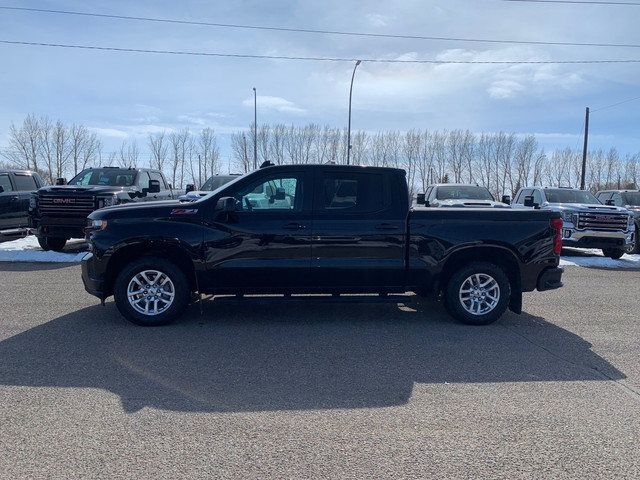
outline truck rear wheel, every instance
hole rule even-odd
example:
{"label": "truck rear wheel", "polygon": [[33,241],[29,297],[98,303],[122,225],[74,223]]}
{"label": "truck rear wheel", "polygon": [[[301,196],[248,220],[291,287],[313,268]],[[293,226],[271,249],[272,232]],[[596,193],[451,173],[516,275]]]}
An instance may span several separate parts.
{"label": "truck rear wheel", "polygon": [[461,268],[453,274],[448,283],[445,293],[445,305],[449,313],[455,318],[466,324],[475,325],[485,325],[496,321],[506,310],[509,304],[511,292],[509,280],[504,270],[495,264],[484,262],[474,262]]}
{"label": "truck rear wheel", "polygon": [[51,237],[37,237],[38,242],[40,246],[44,251],[48,251],[52,250],[58,252],[62,252],[67,241],[65,238]]}
{"label": "truck rear wheel", "polygon": [[117,276],[114,286],[114,296],[116,305],[121,314],[128,320],[138,325],[145,326],[159,326],[171,323],[187,306],[190,294],[189,284],[185,275],[179,267],[169,261],[156,257],[143,257],[126,266]]}

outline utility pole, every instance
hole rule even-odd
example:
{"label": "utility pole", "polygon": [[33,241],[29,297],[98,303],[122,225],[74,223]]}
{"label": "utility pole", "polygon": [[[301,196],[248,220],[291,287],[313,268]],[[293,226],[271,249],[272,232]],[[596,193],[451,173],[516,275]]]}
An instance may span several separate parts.
{"label": "utility pole", "polygon": [[587,153],[588,136],[589,122],[589,107],[586,107],[585,126],[584,144],[583,149],[582,167],[581,178],[581,189],[584,190],[585,186],[586,159]]}

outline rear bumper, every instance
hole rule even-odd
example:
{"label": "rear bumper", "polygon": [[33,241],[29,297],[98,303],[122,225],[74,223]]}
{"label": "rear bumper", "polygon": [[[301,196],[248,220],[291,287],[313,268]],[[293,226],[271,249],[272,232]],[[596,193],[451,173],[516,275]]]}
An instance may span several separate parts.
{"label": "rear bumper", "polygon": [[559,288],[563,286],[563,282],[561,281],[561,277],[564,271],[563,267],[553,267],[543,270],[538,278],[536,287],[538,291],[543,291],[555,289]]}

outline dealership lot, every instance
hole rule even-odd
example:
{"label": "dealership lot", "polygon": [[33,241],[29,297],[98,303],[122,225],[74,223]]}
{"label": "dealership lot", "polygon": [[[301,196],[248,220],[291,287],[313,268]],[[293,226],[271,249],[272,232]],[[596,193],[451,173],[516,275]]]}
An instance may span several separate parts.
{"label": "dealership lot", "polygon": [[79,265],[59,263],[0,263],[0,478],[86,477],[99,478],[367,478],[531,478],[629,478],[639,476],[640,400],[640,329],[637,312],[640,293],[640,270],[566,267],[565,288],[540,294],[525,294],[523,316],[508,314],[490,327],[470,327],[454,322],[439,304],[416,299],[389,304],[343,304],[204,301],[201,309],[194,304],[177,324],[151,330],[131,325],[119,316],[110,298],[104,308],[82,289]]}

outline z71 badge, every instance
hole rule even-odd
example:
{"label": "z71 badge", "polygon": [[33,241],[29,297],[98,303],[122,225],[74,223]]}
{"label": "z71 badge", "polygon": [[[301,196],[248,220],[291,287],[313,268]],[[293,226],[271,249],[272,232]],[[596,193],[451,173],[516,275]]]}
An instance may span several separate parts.
{"label": "z71 badge", "polygon": [[171,215],[192,215],[197,213],[199,209],[174,209],[171,211]]}

